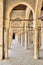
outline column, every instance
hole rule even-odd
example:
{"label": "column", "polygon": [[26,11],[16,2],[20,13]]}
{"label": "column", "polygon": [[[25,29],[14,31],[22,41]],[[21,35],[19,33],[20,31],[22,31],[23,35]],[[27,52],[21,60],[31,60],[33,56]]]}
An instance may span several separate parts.
{"label": "column", "polygon": [[6,29],[4,33],[4,38],[5,50],[5,58],[8,58],[8,29]]}
{"label": "column", "polygon": [[8,50],[10,48],[10,44],[11,32],[9,27],[9,32],[8,36],[9,34],[8,41]]}
{"label": "column", "polygon": [[23,47],[25,44],[25,27],[24,29],[25,25],[25,22],[23,22]]}
{"label": "column", "polygon": [[43,29],[42,27],[41,34],[41,45],[40,49],[43,49]]}
{"label": "column", "polygon": [[18,34],[18,41],[21,45],[21,34]]}
{"label": "column", "polygon": [[28,41],[27,37],[27,35],[28,37],[27,32],[25,32],[25,48],[26,50],[28,46],[28,42],[26,41]]}
{"label": "column", "polygon": [[17,34],[17,39],[19,43],[19,36]]}
{"label": "column", "polygon": [[23,34],[21,34],[21,47],[23,44]]}
{"label": "column", "polygon": [[9,48],[10,48],[12,42],[12,38],[13,34],[12,30],[10,28],[9,35],[9,44],[8,42],[9,46],[8,44]]}
{"label": "column", "polygon": [[20,36],[19,41],[21,45],[21,33]]}
{"label": "column", "polygon": [[35,35],[34,39],[35,37],[34,48],[34,59],[38,59],[39,57],[39,47],[38,36],[38,29],[35,29]]}
{"label": "column", "polygon": [[25,21],[25,48],[26,50],[28,45],[27,41],[28,40],[27,37],[28,39],[27,35],[28,37],[27,33],[27,29],[26,26],[27,28],[27,23]]}
{"label": "column", "polygon": [[42,26],[41,31],[41,45],[40,49],[43,49],[43,21],[41,21],[41,28]]}
{"label": "column", "polygon": [[28,36],[28,46],[30,44],[29,41],[29,31],[27,32]]}

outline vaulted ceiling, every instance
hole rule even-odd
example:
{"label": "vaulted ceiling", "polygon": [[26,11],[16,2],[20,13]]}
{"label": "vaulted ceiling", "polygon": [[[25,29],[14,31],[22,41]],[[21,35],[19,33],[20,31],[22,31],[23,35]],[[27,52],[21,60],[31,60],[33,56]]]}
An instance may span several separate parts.
{"label": "vaulted ceiling", "polygon": [[26,10],[26,5],[22,4],[24,5],[21,4],[12,9],[15,10]]}

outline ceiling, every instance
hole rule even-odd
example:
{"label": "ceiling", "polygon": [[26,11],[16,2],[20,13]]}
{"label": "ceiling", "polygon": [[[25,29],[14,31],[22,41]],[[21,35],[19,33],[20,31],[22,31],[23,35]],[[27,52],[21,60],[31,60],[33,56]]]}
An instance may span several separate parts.
{"label": "ceiling", "polygon": [[26,5],[21,4],[19,5],[12,9],[15,10],[26,10]]}

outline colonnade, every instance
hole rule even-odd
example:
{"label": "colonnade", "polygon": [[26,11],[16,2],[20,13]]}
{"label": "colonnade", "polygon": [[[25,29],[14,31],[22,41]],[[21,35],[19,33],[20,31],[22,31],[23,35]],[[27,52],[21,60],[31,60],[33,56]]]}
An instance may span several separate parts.
{"label": "colonnade", "polygon": [[[39,32],[39,28],[38,27],[34,27],[34,44],[33,42],[34,46],[34,59],[38,59],[39,57],[39,37],[38,36]],[[24,36],[23,33],[17,36],[19,37],[18,41],[19,40],[22,47],[23,44],[23,42],[26,50],[28,47],[29,42],[30,44],[29,39],[29,29],[27,32],[26,24],[25,22],[25,25]],[[23,40],[23,36],[24,38],[24,43]]]}
{"label": "colonnade", "polygon": [[[39,5],[43,4],[40,2],[43,0],[39,1],[41,0],[37,0],[36,5],[35,9],[34,7],[35,11],[36,17],[35,15],[36,18],[34,24],[35,22],[34,32],[35,32],[34,45],[34,58],[37,59],[39,58],[39,47],[38,36],[38,32],[40,31],[38,31],[40,23],[39,24],[39,20],[37,20],[37,17],[40,16],[40,8],[41,6]],[[6,28],[5,32],[4,30],[4,37],[5,35],[4,39],[5,37],[4,42],[5,50],[4,48],[5,54],[5,58],[8,58],[8,49],[10,45],[12,38],[12,33],[9,33],[9,29]],[[25,32],[22,34],[18,36],[18,39],[22,46],[24,44],[25,45],[25,49],[27,49],[28,48],[29,38],[28,39],[29,35],[28,37],[29,32],[28,34],[29,30],[28,32],[26,28],[26,22],[25,25]],[[3,34],[2,27],[3,29],[3,24],[1,23],[2,28],[1,29],[1,33],[3,36],[2,32]],[[4,41],[2,40],[4,38],[0,39],[3,41],[0,42]],[[3,55],[3,54],[4,53],[0,54]],[[7,14],[6,16],[8,16]],[[2,35],[1,37],[3,37]],[[7,24],[8,24],[8,23],[7,22]],[[38,26],[37,27],[37,25],[38,25]],[[10,37],[11,37],[11,38],[10,39]],[[2,50],[1,49],[1,51],[2,51]],[[2,56],[1,55],[1,57],[2,57]]]}
{"label": "colonnade", "polygon": [[18,32],[18,41],[21,45],[22,47],[24,44],[25,48],[26,50],[28,47],[29,42],[29,38],[28,34],[29,36],[29,31],[27,31],[27,25],[25,21],[25,27],[20,34]]}
{"label": "colonnade", "polygon": [[[25,27],[23,32],[18,34],[18,40],[22,47],[23,43],[25,47],[26,50],[28,48],[29,40],[29,27],[27,31],[27,25],[25,21]],[[35,35],[34,40],[34,44],[33,42],[34,46],[34,58],[37,59],[39,58],[39,45],[38,38],[39,40],[38,35],[38,31],[39,33],[38,29],[39,29],[36,25],[34,28],[34,35],[35,33],[34,37]],[[5,32],[5,37],[6,35],[5,39],[6,37],[5,46],[5,58],[8,58],[8,48],[10,47],[12,39],[12,34],[14,33],[11,32],[11,28],[9,31],[6,27]]]}

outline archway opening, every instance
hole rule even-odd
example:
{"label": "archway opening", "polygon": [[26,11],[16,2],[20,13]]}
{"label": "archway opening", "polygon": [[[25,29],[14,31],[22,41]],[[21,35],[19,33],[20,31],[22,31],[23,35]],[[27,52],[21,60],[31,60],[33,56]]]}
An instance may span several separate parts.
{"label": "archway opening", "polygon": [[[12,32],[14,31],[14,33],[12,33],[13,34],[13,38],[15,38],[16,37],[14,33],[16,33],[17,36],[17,40],[16,41],[17,43],[19,42],[22,45],[23,44],[26,49],[28,45],[28,41],[29,40],[28,37],[30,37],[30,36],[28,36],[27,32],[30,32],[28,31],[28,28],[31,30],[33,29],[33,20],[32,20],[33,19],[33,11],[29,7],[29,10],[30,10],[30,14],[29,14],[29,17],[26,19],[26,9],[27,9],[27,6],[22,4],[21,4],[12,9],[11,13],[10,13],[10,19],[11,21],[10,22],[11,23],[10,26],[11,26]],[[32,41],[33,44],[33,40],[32,40],[33,38],[32,37],[30,41]],[[32,33],[30,35],[34,35]],[[28,21],[29,25],[27,24]],[[12,45],[12,43],[9,44]],[[15,41],[13,43],[15,43]],[[13,26],[12,26],[13,23]],[[26,28],[26,31],[25,31]],[[26,32],[26,35],[25,32]],[[27,25],[25,26],[25,25]],[[19,41],[17,42],[17,41]],[[15,36],[15,37],[14,37]],[[33,37],[33,36],[32,36]],[[11,38],[12,39],[12,38]],[[12,40],[11,40],[12,41]],[[30,43],[30,42],[29,42]]]}
{"label": "archway opening", "polygon": [[15,33],[13,33],[13,39],[15,39]]}
{"label": "archway opening", "polygon": [[[34,26],[33,19],[33,14],[32,10],[30,10],[29,17],[29,19],[32,21],[28,21],[28,30],[29,28],[28,34],[29,32],[28,38],[29,36],[28,41],[28,48],[31,48],[31,49],[35,47],[33,47],[34,43],[34,33],[33,24]],[[29,46],[30,46],[31,47],[29,47]]]}
{"label": "archway opening", "polygon": [[[23,4],[20,4],[18,5],[12,9],[11,13],[10,14],[10,19],[14,21],[11,21],[15,24],[13,24],[14,34],[16,32],[15,38],[17,39],[16,35],[19,33],[20,35],[21,31],[20,29],[23,29],[21,28],[23,25],[23,21],[20,20],[25,19],[26,15],[25,17],[26,13],[26,10],[27,6]],[[16,29],[16,30],[15,31],[15,29]]]}
{"label": "archway opening", "polygon": [[[33,40],[32,40],[33,38],[32,37],[33,37],[33,11],[29,7],[30,13],[28,12],[29,13],[29,17],[28,16],[26,21],[26,15],[27,13],[26,14],[27,6],[23,4],[20,4],[18,5],[12,9],[11,13],[10,13],[10,20],[12,20],[12,22],[15,22],[14,29],[15,29],[15,25],[17,25],[16,27],[16,30],[20,28],[21,30],[19,30],[20,35],[23,32],[23,29],[25,30],[25,24],[24,24],[24,21],[28,27],[30,31],[30,36],[29,37],[31,37],[31,38],[27,39],[31,41],[29,43],[33,43]],[[27,21],[29,22],[29,24],[27,24]],[[23,26],[23,29],[22,29],[22,26]],[[19,18],[21,18],[20,20]],[[17,32],[16,35],[18,32],[16,31]],[[22,31],[21,33],[20,31]],[[31,37],[32,34],[32,37]],[[21,22],[23,22],[21,23]],[[17,24],[17,23],[19,23]],[[19,24],[19,26],[18,25]],[[26,31],[26,32],[28,32]],[[17,20],[16,20],[17,19]],[[25,31],[24,31],[25,32]]]}

